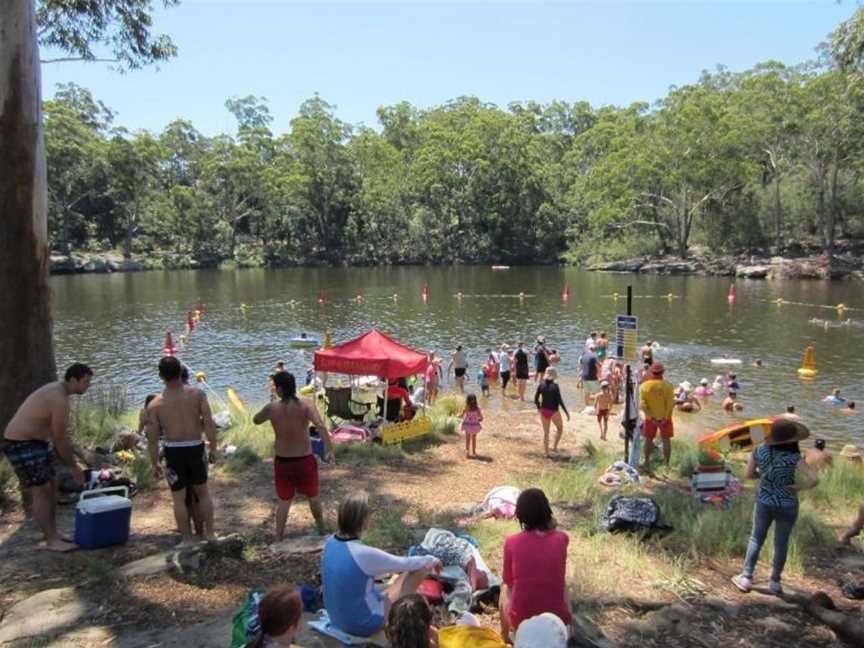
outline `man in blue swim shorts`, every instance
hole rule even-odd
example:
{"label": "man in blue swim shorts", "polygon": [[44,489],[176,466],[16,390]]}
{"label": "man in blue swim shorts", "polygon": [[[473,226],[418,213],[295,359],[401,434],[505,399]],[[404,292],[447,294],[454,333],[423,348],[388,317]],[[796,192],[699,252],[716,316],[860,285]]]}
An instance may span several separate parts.
{"label": "man in blue swim shorts", "polygon": [[62,381],[55,381],[38,388],[22,404],[6,427],[4,434],[4,453],[15,471],[22,489],[31,489],[33,497],[32,514],[35,522],[44,535],[44,541],[39,547],[52,551],[64,552],[76,549],[77,545],[59,534],[56,527],[56,489],[54,463],[57,458],[69,468],[75,481],[79,484],[83,483],[84,476],[75,459],[66,427],[69,396],[84,394],[89,387],[93,374],[92,370],[84,364],[75,363],[68,368]]}

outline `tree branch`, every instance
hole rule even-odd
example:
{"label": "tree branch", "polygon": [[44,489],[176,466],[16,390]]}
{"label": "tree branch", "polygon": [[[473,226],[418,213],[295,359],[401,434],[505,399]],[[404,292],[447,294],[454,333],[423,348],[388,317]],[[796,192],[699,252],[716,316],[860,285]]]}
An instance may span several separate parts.
{"label": "tree branch", "polygon": [[48,64],[70,62],[96,62],[117,63],[121,62],[117,59],[88,58],[80,57],[62,57],[64,58],[48,59],[39,60],[41,64]]}

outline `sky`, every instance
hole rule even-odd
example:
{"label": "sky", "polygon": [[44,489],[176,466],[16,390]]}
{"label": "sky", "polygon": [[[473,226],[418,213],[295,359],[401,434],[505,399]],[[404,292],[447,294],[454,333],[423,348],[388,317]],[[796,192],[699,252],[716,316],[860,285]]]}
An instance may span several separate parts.
{"label": "sky", "polygon": [[188,119],[206,135],[235,131],[235,122],[224,106],[226,98],[251,94],[267,98],[276,134],[287,131],[301,103],[316,93],[335,106],[336,116],[349,123],[377,127],[376,108],[405,101],[421,108],[432,108],[458,96],[471,95],[505,108],[511,101],[590,101],[594,106],[657,100],[672,86],[696,82],[701,71],[721,64],[738,71],[770,58],[793,64],[815,57],[814,47],[857,7],[853,1],[677,2],[562,2],[329,2],[302,3],[291,0],[183,0],[178,7],[156,11],[153,31],[170,35],[179,49],[177,57],[158,66],[118,75],[103,63],[62,63],[42,65],[44,95],[50,98],[57,83],[74,82],[85,87],[118,114],[115,122],[130,129],[158,131],[177,117]]}

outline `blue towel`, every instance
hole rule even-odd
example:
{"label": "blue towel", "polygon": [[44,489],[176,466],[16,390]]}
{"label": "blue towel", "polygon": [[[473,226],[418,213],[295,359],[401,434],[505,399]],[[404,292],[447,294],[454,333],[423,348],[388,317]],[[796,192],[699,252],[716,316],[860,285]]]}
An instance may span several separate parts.
{"label": "blue towel", "polygon": [[344,645],[348,646],[357,645],[364,645],[370,642],[369,638],[352,635],[336,627],[330,620],[329,615],[326,610],[320,610],[314,620],[308,622],[307,625],[317,631],[325,635],[335,639]]}

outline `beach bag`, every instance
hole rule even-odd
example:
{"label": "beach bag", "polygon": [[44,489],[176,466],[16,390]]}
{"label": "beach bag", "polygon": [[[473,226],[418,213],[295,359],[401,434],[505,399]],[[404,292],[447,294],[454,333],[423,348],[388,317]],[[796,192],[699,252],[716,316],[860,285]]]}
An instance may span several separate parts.
{"label": "beach bag", "polygon": [[260,632],[260,625],[258,615],[258,606],[261,599],[265,593],[265,589],[255,589],[250,592],[245,599],[240,609],[235,615],[233,619],[232,636],[230,648],[243,648],[248,643],[254,640]]}
{"label": "beach bag", "polygon": [[646,531],[654,529],[669,528],[659,523],[660,515],[660,509],[658,505],[651,497],[634,497],[617,495],[610,500],[601,518],[600,524],[604,530],[612,533],[619,532],[625,532]]}

